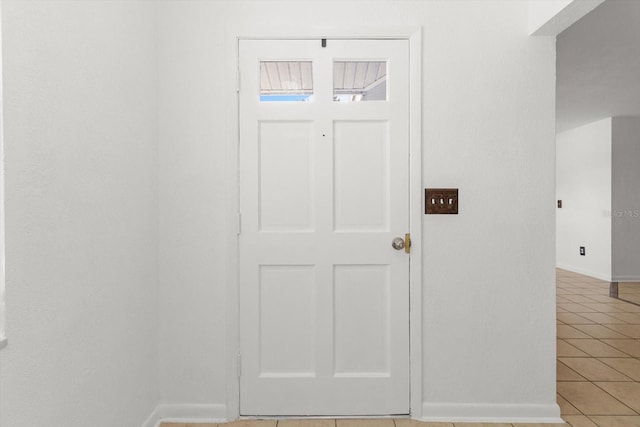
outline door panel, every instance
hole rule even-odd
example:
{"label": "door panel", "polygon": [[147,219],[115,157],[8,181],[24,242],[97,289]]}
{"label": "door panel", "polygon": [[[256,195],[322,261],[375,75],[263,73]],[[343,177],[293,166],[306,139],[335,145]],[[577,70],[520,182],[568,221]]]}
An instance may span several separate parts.
{"label": "door panel", "polygon": [[240,42],[240,205],[242,224],[240,238],[240,345],[241,349],[240,410],[242,415],[323,415],[340,416],[406,414],[409,410],[409,254],[391,248],[391,240],[408,232],[408,191],[408,42],[404,40],[329,40],[326,48],[321,48],[319,40],[253,40]]}
{"label": "door panel", "polygon": [[[313,266],[260,266],[260,377],[311,377],[315,375],[315,320],[313,312],[308,309],[315,306],[315,274]],[[286,312],[282,307],[287,307]]]}
{"label": "door panel", "polygon": [[[268,121],[259,123],[259,155],[260,231],[311,231],[313,226],[312,215],[313,211],[313,194],[311,186],[313,176],[311,168],[312,160],[312,137],[313,123],[309,121]],[[286,153],[287,160],[283,162],[283,153]]]}
{"label": "door panel", "polygon": [[383,121],[334,121],[334,159],[335,231],[344,231],[368,230],[373,231],[388,231],[389,205],[389,178],[388,174],[389,154],[388,123]]}
{"label": "door panel", "polygon": [[389,265],[335,265],[334,270],[334,314],[335,318],[334,363],[334,375],[341,377],[389,377],[389,309],[387,304],[390,284]]}

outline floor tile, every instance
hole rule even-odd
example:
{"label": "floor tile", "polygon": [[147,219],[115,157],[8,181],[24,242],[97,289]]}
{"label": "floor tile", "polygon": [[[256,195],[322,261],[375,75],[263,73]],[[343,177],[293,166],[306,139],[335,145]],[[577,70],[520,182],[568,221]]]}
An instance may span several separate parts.
{"label": "floor tile", "polygon": [[[629,338],[640,338],[640,325],[624,324],[612,324],[605,326],[608,328]],[[604,337],[607,338],[617,338],[615,337]]]}
{"label": "floor tile", "polygon": [[592,338],[591,336],[577,329],[572,326],[566,325],[557,325],[557,337],[562,339],[573,338]]}
{"label": "floor tile", "polygon": [[611,316],[630,324],[640,324],[640,314],[636,313],[612,313]]}
{"label": "floor tile", "polygon": [[430,422],[426,422],[410,419],[395,419],[396,427],[454,427],[453,423]]}
{"label": "floor tile", "polygon": [[[585,305],[590,303],[583,304],[573,303],[557,303],[557,307],[568,311],[573,313],[592,312],[597,312],[601,310],[599,310]],[[591,304],[597,304],[596,302]]]}
{"label": "floor tile", "polygon": [[595,384],[637,412],[640,412],[640,382],[600,382]]}
{"label": "floor tile", "polygon": [[276,427],[277,424],[277,420],[271,420],[273,419],[265,420],[252,420],[247,419],[243,420],[239,420],[228,423],[220,424],[221,427]]}
{"label": "floor tile", "polygon": [[569,425],[565,423],[515,423],[511,425],[514,427],[569,427]]}
{"label": "floor tile", "polygon": [[560,361],[557,361],[557,381],[588,381],[584,377],[579,374]]}
{"label": "floor tile", "polygon": [[[631,381],[631,379],[605,364],[597,359],[591,358],[561,358],[557,359],[582,376],[591,381]],[[609,359],[612,360],[626,360],[624,359]]]}
{"label": "floor tile", "polygon": [[336,421],[337,427],[394,427],[394,423],[393,419],[388,418],[386,419],[337,419]]}
{"label": "floor tile", "polygon": [[[590,295],[587,297],[591,299],[595,302],[604,303],[608,303],[616,300],[616,299],[609,296],[608,295],[608,286],[607,289],[602,295]],[[604,294],[606,291],[606,295]]]}
{"label": "floor tile", "polygon": [[589,297],[583,295],[577,294],[575,295],[568,295],[564,297],[566,299],[572,302],[577,303],[583,303],[585,302],[590,303],[597,302],[595,301]]}
{"label": "floor tile", "polygon": [[182,423],[164,423],[164,422],[160,424],[160,427],[186,427],[186,424]]}
{"label": "floor tile", "polygon": [[[556,349],[557,353],[557,357],[588,357],[588,354],[572,345],[569,341],[561,340],[557,340],[557,344]],[[576,341],[582,341],[581,339]]]}
{"label": "floor tile", "polygon": [[599,360],[607,365],[637,381],[640,381],[640,360],[635,358],[601,358],[597,360]]}
{"label": "floor tile", "polygon": [[590,311],[594,311],[603,313],[607,313],[626,312],[620,308],[613,303],[583,303],[584,306],[590,309]]}
{"label": "floor tile", "polygon": [[215,423],[189,423],[185,425],[187,426],[185,427],[216,427],[220,425],[221,424]]}
{"label": "floor tile", "polygon": [[503,423],[454,423],[454,427],[511,427],[512,425],[513,424]]}
{"label": "floor tile", "polygon": [[632,304],[628,302],[620,301],[620,305],[619,308],[621,308],[621,312],[630,313],[640,313],[640,306],[638,305]]}
{"label": "floor tile", "polygon": [[298,420],[291,419],[286,420],[279,420],[277,426],[278,427],[335,427],[336,423],[335,419],[296,419]]}
{"label": "floor tile", "polygon": [[565,399],[561,396],[558,393],[557,398],[557,403],[560,408],[562,416],[566,415],[581,414],[581,412]]}
{"label": "floor tile", "polygon": [[[628,336],[623,335],[607,327],[600,325],[573,325],[573,327],[595,338],[599,338],[601,339],[605,338],[612,339],[617,339],[628,338]],[[620,326],[618,325],[609,325],[612,326]]]}
{"label": "floor tile", "polygon": [[640,416],[630,416],[632,417],[620,416],[615,417],[609,416],[592,416],[591,419],[600,427],[636,427],[640,426]]}
{"label": "floor tile", "polygon": [[623,301],[630,302],[636,304],[640,304],[640,295],[636,293],[634,293],[620,292],[618,296],[619,299]]}
{"label": "floor tile", "polygon": [[574,313],[558,313],[556,318],[564,323],[572,325],[575,324],[594,324],[595,322],[579,315]]}
{"label": "floor tile", "polygon": [[593,384],[588,382],[560,382],[557,386],[559,394],[563,397],[579,410],[586,414],[613,415],[635,415],[634,411],[614,398],[604,391]]}
{"label": "floor tile", "polygon": [[602,341],[631,356],[636,357],[640,357],[640,340],[628,339],[603,339]]}
{"label": "floor tile", "polygon": [[[620,351],[597,339],[568,339],[566,342],[593,357],[625,357],[628,355]],[[558,357],[562,357],[559,352],[558,353]]]}
{"label": "floor tile", "polygon": [[[613,316],[613,314],[597,313],[581,313],[580,316],[593,321],[600,324],[620,324],[626,323],[625,320]],[[616,314],[631,314],[629,313],[613,313]]]}
{"label": "floor tile", "polygon": [[590,419],[583,415],[563,415],[562,418],[573,427],[599,427],[594,423]]}

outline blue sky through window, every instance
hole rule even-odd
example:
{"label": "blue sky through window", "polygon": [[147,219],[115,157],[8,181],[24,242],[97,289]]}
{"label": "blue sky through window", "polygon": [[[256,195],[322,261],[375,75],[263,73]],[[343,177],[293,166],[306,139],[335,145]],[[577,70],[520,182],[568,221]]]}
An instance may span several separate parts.
{"label": "blue sky through window", "polygon": [[263,102],[306,102],[310,101],[312,95],[308,94],[276,94],[272,95],[260,95],[260,101]]}

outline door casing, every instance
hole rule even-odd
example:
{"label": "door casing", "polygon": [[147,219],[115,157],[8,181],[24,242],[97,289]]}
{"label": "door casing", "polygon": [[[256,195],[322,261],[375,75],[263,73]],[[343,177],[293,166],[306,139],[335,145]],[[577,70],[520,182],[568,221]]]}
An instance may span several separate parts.
{"label": "door casing", "polygon": [[320,32],[301,27],[291,30],[289,34],[275,34],[266,28],[257,34],[246,31],[238,31],[249,35],[234,37],[228,52],[234,52],[234,61],[229,61],[228,81],[237,83],[230,86],[228,95],[229,121],[227,140],[227,213],[228,235],[227,240],[228,256],[226,313],[227,329],[226,345],[227,351],[227,381],[226,420],[231,421],[239,418],[240,399],[239,394],[240,383],[239,378],[239,246],[238,242],[239,226],[239,129],[240,125],[239,108],[239,40],[248,39],[290,40],[303,39],[403,39],[409,41],[409,73],[410,77],[409,116],[410,219],[409,224],[412,241],[409,278],[410,310],[410,417],[416,419],[421,418],[423,401],[422,358],[422,213],[423,209],[422,180],[422,27],[414,27],[389,29],[353,28]]}

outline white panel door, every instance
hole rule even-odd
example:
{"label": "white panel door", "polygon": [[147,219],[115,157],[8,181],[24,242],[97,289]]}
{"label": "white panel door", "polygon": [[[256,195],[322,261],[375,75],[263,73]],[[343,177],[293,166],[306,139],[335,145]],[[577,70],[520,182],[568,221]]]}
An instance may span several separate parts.
{"label": "white panel door", "polygon": [[323,49],[320,40],[242,40],[240,46],[240,208],[241,215],[240,250],[240,348],[241,356],[240,415],[289,416],[318,415],[343,416],[409,414],[409,253],[392,248],[392,240],[409,232],[409,92],[408,75],[409,48],[407,40],[329,40]]}

